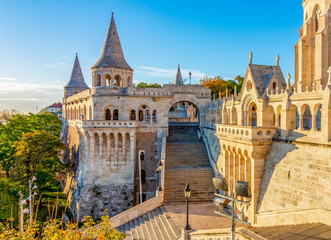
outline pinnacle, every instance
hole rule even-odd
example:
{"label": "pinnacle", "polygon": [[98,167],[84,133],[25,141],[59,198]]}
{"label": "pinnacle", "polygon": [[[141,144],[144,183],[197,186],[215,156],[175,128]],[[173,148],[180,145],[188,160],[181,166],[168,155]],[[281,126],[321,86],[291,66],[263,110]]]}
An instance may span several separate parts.
{"label": "pinnacle", "polygon": [[91,68],[102,67],[114,67],[130,69],[131,71],[131,68],[127,63],[124,56],[121,44],[117,30],[113,14],[114,14],[112,11],[112,15],[111,19],[105,40],[101,55],[99,59],[95,65]]}

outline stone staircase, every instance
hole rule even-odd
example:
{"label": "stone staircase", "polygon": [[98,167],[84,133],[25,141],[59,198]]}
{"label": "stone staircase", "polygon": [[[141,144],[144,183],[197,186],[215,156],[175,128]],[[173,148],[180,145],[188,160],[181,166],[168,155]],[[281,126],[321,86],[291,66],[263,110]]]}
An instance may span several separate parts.
{"label": "stone staircase", "polygon": [[164,187],[164,204],[168,204],[185,202],[184,193],[185,183],[189,181],[191,190],[192,189],[190,201],[197,202],[212,201],[214,197],[214,187],[212,183],[212,179],[214,176],[212,169],[209,164],[207,153],[203,141],[197,137],[197,126],[178,125],[169,126],[169,135],[167,139],[165,172]]}
{"label": "stone staircase", "polygon": [[115,229],[128,235],[126,239],[131,240],[136,240],[140,239],[149,240],[174,240],[180,238],[180,232],[166,211],[165,207],[159,207],[154,210],[147,213]]}

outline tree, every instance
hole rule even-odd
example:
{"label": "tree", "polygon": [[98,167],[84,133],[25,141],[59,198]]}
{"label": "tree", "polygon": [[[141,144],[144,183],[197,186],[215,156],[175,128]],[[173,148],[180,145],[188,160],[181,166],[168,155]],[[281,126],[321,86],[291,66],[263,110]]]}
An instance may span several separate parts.
{"label": "tree", "polygon": [[42,130],[38,130],[28,133],[24,133],[21,139],[13,144],[16,150],[14,155],[15,163],[12,170],[11,170],[13,178],[22,185],[24,185],[35,175],[37,178],[36,184],[40,193],[44,191],[48,187],[53,185],[53,183],[57,181],[56,175],[64,166],[59,159],[59,155],[61,151],[66,149],[66,146],[61,141],[57,135],[55,135],[48,131]]}
{"label": "tree", "polygon": [[240,93],[241,91],[244,79],[244,77],[242,77],[239,75],[237,76],[236,76],[235,80],[238,82],[237,87],[237,92]]}
{"label": "tree", "polygon": [[9,118],[7,124],[4,125],[0,124],[0,168],[6,171],[7,177],[9,177],[9,172],[15,161],[14,156],[16,149],[14,142],[19,141],[23,135],[23,133],[32,132],[39,130],[46,130],[54,135],[58,137],[60,133],[62,122],[55,116],[49,113],[42,114],[30,114],[26,115],[22,114],[16,114]]}
{"label": "tree", "polygon": [[137,87],[140,88],[161,88],[162,86],[160,84],[156,83],[151,83],[141,82],[137,84]]}
{"label": "tree", "polygon": [[[217,99],[219,97],[219,93],[221,93],[221,95],[223,98],[226,94],[226,89],[229,88],[230,84],[219,76],[212,78],[207,76],[201,80],[200,81],[201,84],[206,86],[207,89],[211,89],[212,94],[214,94]],[[231,93],[230,91],[229,93]]]}
{"label": "tree", "polygon": [[234,92],[235,86],[237,86],[237,93],[239,93],[241,89],[244,78],[239,75],[234,79],[236,80],[225,80],[219,76],[212,78],[207,76],[204,78],[200,80],[200,84],[205,85],[207,89],[211,89],[212,94],[214,94],[215,98],[219,98],[219,93],[221,93],[221,97],[224,97],[226,94],[226,89],[228,89],[228,94],[233,94]]}

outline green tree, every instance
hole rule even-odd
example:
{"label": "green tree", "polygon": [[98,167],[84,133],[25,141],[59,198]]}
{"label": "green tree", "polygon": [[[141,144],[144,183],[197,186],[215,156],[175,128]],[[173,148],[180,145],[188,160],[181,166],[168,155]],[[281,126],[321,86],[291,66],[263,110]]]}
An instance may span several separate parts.
{"label": "green tree", "polygon": [[16,153],[14,154],[15,162],[11,171],[13,179],[20,183],[22,185],[26,184],[28,180],[35,176],[37,177],[36,185],[37,185],[39,193],[54,185],[57,181],[56,174],[60,172],[64,167],[59,158],[61,151],[66,149],[66,146],[61,141],[57,135],[55,135],[48,131],[42,130],[38,130],[28,133],[24,133],[22,138],[14,143],[14,147],[16,148]]}
{"label": "green tree", "polygon": [[137,87],[140,88],[161,88],[162,86],[160,84],[156,83],[151,83],[141,82],[137,84]]}
{"label": "green tree", "polygon": [[243,80],[244,82],[244,77],[241,77],[239,74],[238,77],[237,75],[235,79],[238,83],[237,84],[237,92],[240,93],[242,88]]}
{"label": "green tree", "polygon": [[7,124],[4,125],[0,124],[0,169],[4,170],[9,178],[10,169],[13,165],[15,160],[14,156],[16,149],[14,142],[19,141],[23,135],[23,133],[32,132],[39,130],[46,130],[51,133],[55,136],[59,136],[61,128],[62,123],[57,117],[52,114],[48,113],[42,114],[26,114],[28,115],[20,114],[16,114],[7,120]]}

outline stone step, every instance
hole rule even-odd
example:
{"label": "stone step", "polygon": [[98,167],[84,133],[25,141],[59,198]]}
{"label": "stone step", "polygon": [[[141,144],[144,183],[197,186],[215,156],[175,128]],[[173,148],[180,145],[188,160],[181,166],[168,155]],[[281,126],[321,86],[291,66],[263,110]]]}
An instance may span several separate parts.
{"label": "stone step", "polygon": [[169,240],[178,239],[180,236],[180,232],[177,228],[175,224],[170,217],[165,208],[156,208],[156,209],[141,216],[129,222],[124,224],[121,226],[117,227],[117,230],[127,234],[127,239],[132,240],[136,240],[140,239],[147,240],[153,240],[157,239],[164,240]]}

